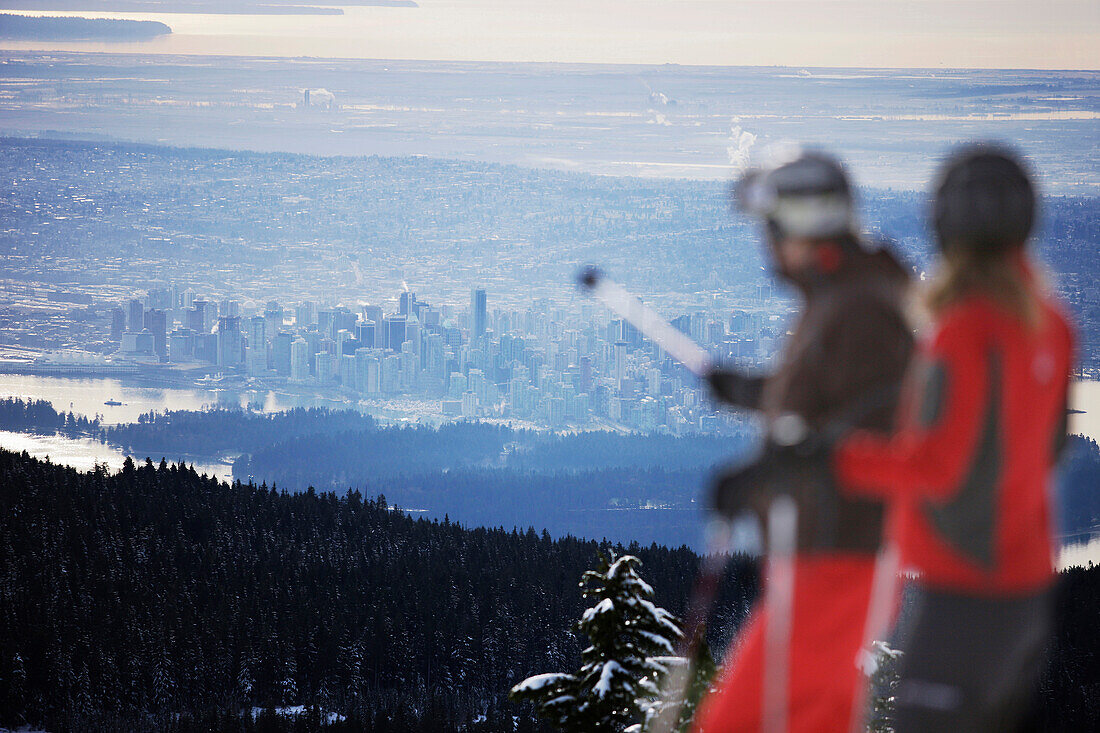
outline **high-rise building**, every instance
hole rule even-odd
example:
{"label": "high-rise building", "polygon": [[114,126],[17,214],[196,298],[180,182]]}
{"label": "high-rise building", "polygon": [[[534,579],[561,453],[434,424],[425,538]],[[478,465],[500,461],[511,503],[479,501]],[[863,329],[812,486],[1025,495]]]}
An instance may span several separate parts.
{"label": "high-rise building", "polygon": [[195,334],[194,351],[195,358],[201,361],[212,363],[217,363],[218,347],[218,335],[214,333],[206,332]]}
{"label": "high-rise building", "polygon": [[624,341],[619,341],[614,344],[614,376],[617,389],[621,389],[626,376],[627,343]]}
{"label": "high-rise building", "polygon": [[650,368],[647,373],[647,393],[652,396],[658,396],[661,392],[661,385],[662,375],[660,369],[656,368]]}
{"label": "high-rise building", "polygon": [[121,341],[122,335],[126,330],[126,311],[122,308],[117,306],[111,310],[111,331],[110,340],[116,342]]}
{"label": "high-rise building", "polygon": [[136,333],[140,333],[144,328],[144,305],[141,299],[131,299],[128,304],[127,330]]}
{"label": "high-rise building", "polygon": [[357,319],[355,314],[344,306],[340,306],[332,310],[332,321],[328,331],[320,328],[318,330],[325,336],[330,336],[340,330],[354,331]]}
{"label": "high-rise building", "polygon": [[401,293],[399,297],[399,307],[398,314],[408,316],[413,313],[413,309],[416,303],[416,298],[415,293],[407,290]]}
{"label": "high-rise building", "polygon": [[415,315],[407,318],[405,328],[405,334],[403,343],[409,345],[411,352],[419,357],[420,350],[420,324]]}
{"label": "high-rise building", "polygon": [[265,316],[257,315],[250,318],[248,324],[248,341],[245,364],[248,374],[252,376],[262,375],[268,370],[267,320]]}
{"label": "high-rise building", "polygon": [[400,356],[396,354],[386,355],[382,360],[380,377],[381,385],[381,392],[384,394],[394,394],[398,391],[400,366],[401,360]]}
{"label": "high-rise building", "polygon": [[483,288],[473,288],[471,295],[471,337],[475,339],[479,338],[485,334],[487,327],[487,307],[486,290]]}
{"label": "high-rise building", "polygon": [[289,331],[281,331],[277,332],[272,342],[273,360],[273,367],[277,375],[286,377],[290,375],[291,365],[291,347],[294,337]]}
{"label": "high-rise building", "polygon": [[319,316],[315,304],[311,301],[304,301],[296,307],[295,312],[296,324],[299,329],[303,329],[316,322]]}
{"label": "high-rise building", "polygon": [[315,354],[315,368],[317,381],[321,384],[326,385],[332,384],[335,378],[335,372],[336,358],[334,352],[322,351]]}
{"label": "high-rise building", "polygon": [[213,304],[203,299],[194,299],[191,310],[187,311],[187,320],[185,325],[199,334],[209,334],[213,325]]}
{"label": "high-rise building", "polygon": [[250,317],[249,322],[248,339],[249,345],[255,348],[261,348],[266,349],[268,328],[267,327],[267,319],[263,316],[257,315]]}
{"label": "high-rise building", "polygon": [[144,328],[153,334],[154,342],[154,351],[161,360],[166,360],[168,355],[167,340],[167,315],[165,311],[161,309],[150,309],[144,313]]}
{"label": "high-rise building", "polygon": [[131,357],[139,357],[151,358],[155,356],[153,335],[149,332],[144,330],[140,332],[134,332],[130,331],[124,332],[121,343],[120,352]]}
{"label": "high-rise building", "polygon": [[579,358],[579,376],[578,391],[582,393],[591,393],[593,385],[593,374],[592,361],[591,357],[586,355]]}
{"label": "high-rise building", "polygon": [[168,344],[169,348],[168,355],[170,360],[177,363],[187,361],[193,358],[195,349],[195,333],[191,329],[181,328],[177,328],[168,336]]}
{"label": "high-rise building", "polygon": [[375,348],[377,324],[371,320],[366,322],[358,323],[355,327],[355,337],[364,347]]}
{"label": "high-rise building", "polygon": [[362,305],[363,320],[367,322],[373,322],[380,325],[383,320],[383,311],[381,307],[376,305]]}
{"label": "high-rise building", "polygon": [[309,356],[308,352],[309,348],[307,342],[302,338],[298,338],[290,343],[290,379],[296,381],[307,381],[310,375],[309,370]]}
{"label": "high-rise building", "polygon": [[394,315],[384,318],[384,347],[394,351],[399,351],[406,338],[406,317],[402,315]]}
{"label": "high-rise building", "polygon": [[483,371],[475,368],[470,368],[468,375],[468,387],[477,397],[479,402],[487,404],[490,402],[488,391],[488,380],[486,379]]}
{"label": "high-rise building", "polygon": [[446,364],[446,354],[444,341],[441,334],[429,333],[425,339],[425,347],[424,362],[426,374],[438,385],[443,378]]}
{"label": "high-rise building", "polygon": [[[332,332],[334,320],[334,311],[331,309],[322,309],[316,312],[316,317],[315,321],[319,332],[327,334]],[[308,324],[301,322],[299,324],[299,330],[306,328]]]}
{"label": "high-rise building", "polygon": [[349,350],[346,346],[349,342],[363,346],[362,342],[355,338],[353,334],[345,330],[341,330],[336,333],[334,339],[336,355],[350,354],[354,354],[354,347]]}
{"label": "high-rise building", "polygon": [[441,314],[439,310],[425,305],[420,310],[419,318],[426,328],[436,328],[440,326],[441,322]]}
{"label": "high-rise building", "polygon": [[264,376],[268,371],[268,363],[267,352],[264,347],[253,347],[250,342],[245,349],[245,367],[246,371],[249,376]]}
{"label": "high-rise building", "polygon": [[477,414],[478,401],[477,397],[473,391],[465,391],[461,397],[461,413],[464,418],[474,418]]}
{"label": "high-rise building", "polygon": [[346,389],[350,390],[355,389],[355,380],[356,358],[353,354],[340,354],[338,364],[338,374],[341,385]]}
{"label": "high-rise building", "polygon": [[240,328],[240,318],[236,316],[220,316],[218,320],[217,343],[217,365],[225,367],[235,367],[241,365],[243,357],[243,335]]}
{"label": "high-rise building", "polygon": [[355,351],[355,389],[367,395],[377,395],[380,391],[380,378],[381,362],[378,349],[361,347]]}
{"label": "high-rise building", "polygon": [[284,324],[284,312],[277,301],[269,301],[266,306],[264,312],[264,316],[266,323],[266,334],[269,339],[273,339],[280,329],[282,329]]}

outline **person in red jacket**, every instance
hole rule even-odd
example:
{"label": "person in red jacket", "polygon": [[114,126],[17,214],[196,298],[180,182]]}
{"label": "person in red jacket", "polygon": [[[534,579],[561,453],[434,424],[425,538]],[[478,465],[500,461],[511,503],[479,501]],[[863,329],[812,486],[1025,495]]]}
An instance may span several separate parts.
{"label": "person in red jacket", "polygon": [[1050,590],[1053,576],[1050,474],[1066,432],[1067,397],[1072,365],[1073,333],[1056,303],[1042,291],[1026,249],[1034,220],[1035,194],[1026,171],[1014,154],[991,145],[966,146],[944,164],[935,194],[932,219],[942,259],[928,299],[934,326],[922,345],[902,404],[901,429],[891,437],[854,433],[837,447],[832,466],[849,495],[884,498],[890,503],[889,532],[899,544],[903,564],[918,574],[911,587],[912,607],[905,610],[896,633],[902,652],[895,727],[896,731],[1011,731],[1017,726],[1037,680],[1050,624]]}
{"label": "person in red jacket", "polygon": [[[846,732],[857,712],[862,678],[855,662],[863,643],[883,532],[882,499],[844,496],[829,477],[827,457],[799,438],[844,424],[887,433],[894,427],[898,387],[913,352],[913,334],[903,312],[909,274],[886,248],[858,235],[852,192],[842,166],[828,155],[806,150],[764,169],[748,172],[739,185],[736,198],[742,210],[762,221],[773,266],[801,295],[803,307],[772,373],[760,377],[721,367],[707,375],[713,395],[723,403],[759,412],[767,434],[758,459],[720,482],[712,498],[713,510],[726,517],[755,512],[765,529],[768,548],[764,594],[728,652],[718,690],[703,700],[693,722],[696,733]],[[796,507],[796,520],[772,521],[777,506]]]}

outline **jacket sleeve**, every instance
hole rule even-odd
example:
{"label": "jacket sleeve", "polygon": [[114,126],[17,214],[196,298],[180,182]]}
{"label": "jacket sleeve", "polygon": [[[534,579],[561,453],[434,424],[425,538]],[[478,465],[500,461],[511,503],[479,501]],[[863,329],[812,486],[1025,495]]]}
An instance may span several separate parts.
{"label": "jacket sleeve", "polygon": [[925,367],[918,372],[917,408],[900,431],[889,437],[865,432],[856,432],[839,445],[834,457],[834,467],[845,491],[851,494],[882,498],[918,495],[941,500],[947,500],[961,484],[979,439],[984,417],[988,411],[991,354],[987,353],[973,324],[974,318],[955,318],[943,325],[925,355]]}
{"label": "jacket sleeve", "polygon": [[826,417],[821,427],[832,434],[856,427],[886,432],[894,428],[897,400],[903,378],[913,354],[913,335],[908,323],[898,307],[892,303],[876,299],[868,299],[861,302],[853,302],[832,324],[826,336],[821,360],[817,367],[817,383],[809,386],[817,391],[822,401],[821,408]]}

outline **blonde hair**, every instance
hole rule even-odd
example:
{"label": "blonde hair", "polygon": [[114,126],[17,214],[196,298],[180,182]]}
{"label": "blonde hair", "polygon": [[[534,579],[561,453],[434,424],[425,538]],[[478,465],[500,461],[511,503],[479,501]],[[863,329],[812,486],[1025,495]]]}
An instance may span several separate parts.
{"label": "blonde hair", "polygon": [[1029,329],[1037,329],[1041,326],[1043,314],[1040,299],[1038,276],[1033,277],[1016,261],[1018,257],[1026,259],[1026,254],[1018,250],[999,253],[992,256],[977,252],[969,248],[950,248],[942,256],[939,267],[924,298],[925,304],[933,318],[939,317],[948,307],[971,295],[983,295],[1016,317]]}

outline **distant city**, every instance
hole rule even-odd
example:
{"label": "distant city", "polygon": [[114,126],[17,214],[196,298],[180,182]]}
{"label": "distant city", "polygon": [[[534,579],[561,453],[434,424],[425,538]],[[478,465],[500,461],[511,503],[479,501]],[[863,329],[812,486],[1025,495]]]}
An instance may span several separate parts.
{"label": "distant city", "polygon": [[[109,310],[110,331],[97,345],[100,353],[83,350],[57,350],[26,362],[5,362],[5,368],[48,374],[134,374],[199,385],[308,390],[341,401],[402,399],[404,407],[440,419],[508,419],[552,429],[600,427],[652,431],[715,433],[741,424],[733,417],[716,411],[698,380],[647,341],[630,324],[609,317],[602,307],[588,303],[571,310],[537,298],[525,311],[492,308],[485,288],[473,288],[468,305],[430,304],[409,291],[400,292],[396,312],[386,312],[381,305],[329,306],[306,300],[288,306],[274,300],[248,311],[239,300],[214,298],[175,285],[152,289]],[[671,324],[711,350],[716,358],[759,367],[775,349],[785,328],[781,317],[747,309],[726,315],[698,310],[674,318]],[[759,287],[760,302],[772,296],[768,286]]]}

